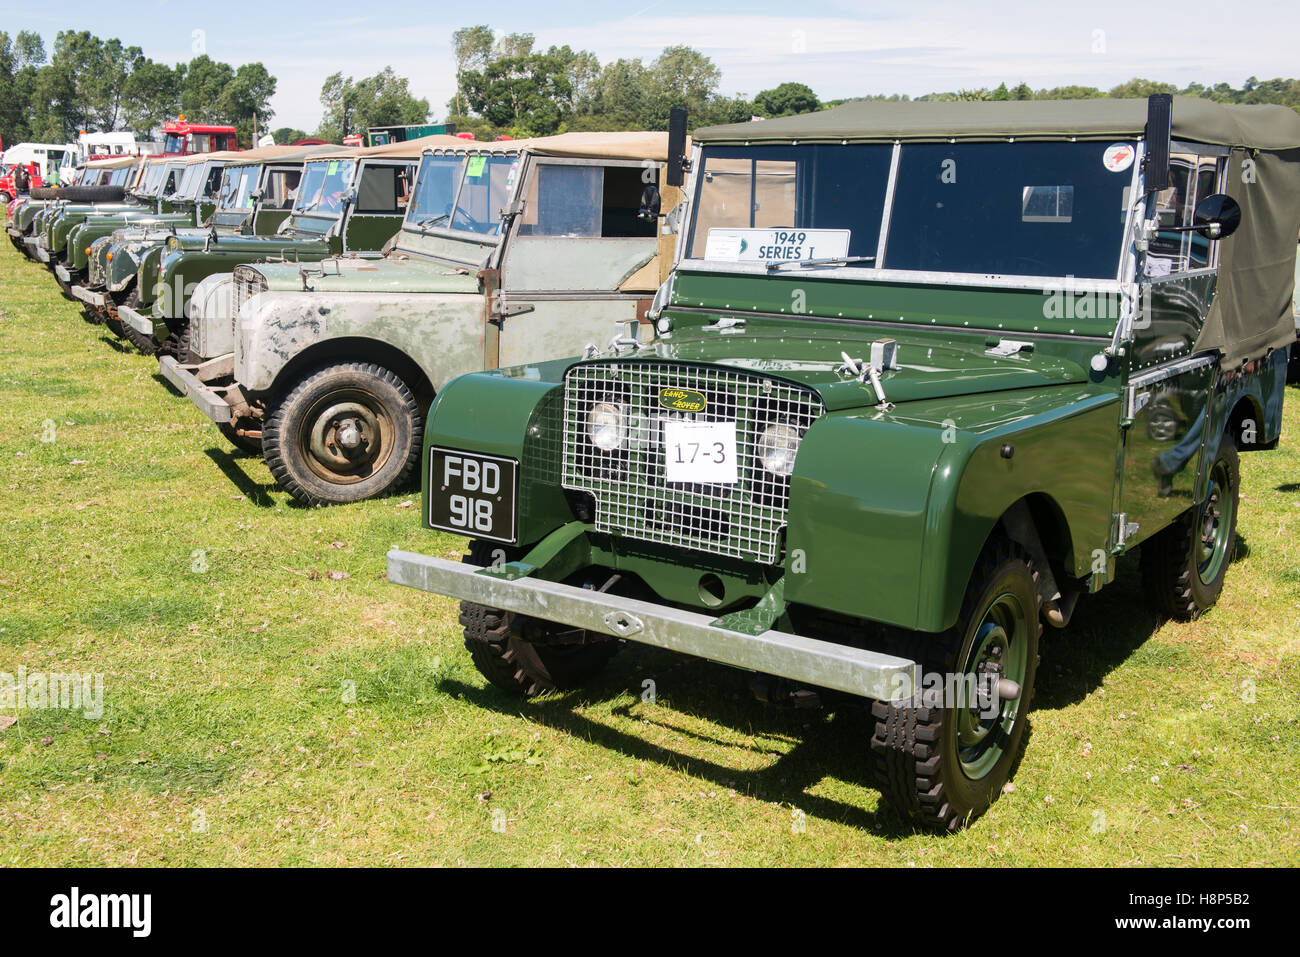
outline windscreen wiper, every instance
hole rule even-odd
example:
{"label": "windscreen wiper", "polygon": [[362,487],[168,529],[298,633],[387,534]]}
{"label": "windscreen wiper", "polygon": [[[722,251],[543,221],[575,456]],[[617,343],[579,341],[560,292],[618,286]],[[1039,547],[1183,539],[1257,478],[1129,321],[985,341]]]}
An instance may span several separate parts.
{"label": "windscreen wiper", "polygon": [[441,214],[441,215],[417,221],[416,226],[420,229],[437,225],[449,218],[450,214]]}
{"label": "windscreen wiper", "polygon": [[803,260],[786,260],[767,263],[766,267],[769,272],[780,268],[793,265],[801,267],[866,262],[875,262],[875,256],[847,256],[843,257],[832,257]]}

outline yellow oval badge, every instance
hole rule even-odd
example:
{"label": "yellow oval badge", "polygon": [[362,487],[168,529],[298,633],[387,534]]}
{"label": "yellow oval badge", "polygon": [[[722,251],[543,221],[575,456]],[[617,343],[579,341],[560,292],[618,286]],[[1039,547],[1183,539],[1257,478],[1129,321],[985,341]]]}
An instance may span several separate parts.
{"label": "yellow oval badge", "polygon": [[662,388],[658,394],[658,401],[661,406],[672,411],[694,413],[702,412],[707,408],[706,396],[698,391],[673,388]]}

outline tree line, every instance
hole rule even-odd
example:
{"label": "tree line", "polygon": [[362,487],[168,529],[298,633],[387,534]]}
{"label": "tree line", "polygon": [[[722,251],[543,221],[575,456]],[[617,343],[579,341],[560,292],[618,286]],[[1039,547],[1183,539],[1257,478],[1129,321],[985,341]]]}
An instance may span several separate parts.
{"label": "tree line", "polygon": [[[693,127],[810,112],[843,103],[846,99],[822,100],[805,83],[785,82],[749,97],[720,94],[721,72],[708,56],[686,45],[667,46],[655,59],[621,58],[602,64],[594,52],[563,46],[538,47],[533,33],[497,33],[487,24],[456,29],[451,38],[456,91],[445,106],[446,121],[483,139],[504,134],[520,137],[580,130],[665,130],[671,108],[686,107]],[[103,41],[86,31],[60,31],[48,58],[40,35],[25,30],[12,37],[0,31],[0,134],[5,142],[70,140],[80,130],[128,129],[145,139],[167,119],[183,112],[190,120],[234,123],[242,143],[249,146],[273,114],[269,106],[277,81],[260,62],[235,67],[200,53],[188,62],[167,67],[117,39]],[[408,79],[386,67],[374,76],[356,78],[337,72],[325,78],[320,95],[322,119],[313,132],[283,126],[272,133],[277,142],[292,142],[313,135],[334,142],[370,127],[429,123],[431,103],[411,90]],[[864,94],[861,100],[1006,100],[1141,97],[1160,92],[1203,97],[1225,103],[1276,103],[1300,111],[1300,80],[1250,78],[1239,88],[1227,83],[1177,85],[1138,78],[1108,89],[1080,85],[1035,89],[1025,84],[932,93],[917,97]]]}
{"label": "tree line", "polygon": [[81,131],[129,130],[145,140],[166,121],[182,113],[191,121],[235,124],[242,144],[251,144],[273,113],[268,106],[277,82],[261,62],[233,66],[200,53],[188,62],[169,66],[146,57],[140,47],[124,45],[119,39],[102,40],[87,31],[60,31],[48,55],[41,35],[23,30],[13,37],[0,30],[0,135],[4,142],[70,142]]}

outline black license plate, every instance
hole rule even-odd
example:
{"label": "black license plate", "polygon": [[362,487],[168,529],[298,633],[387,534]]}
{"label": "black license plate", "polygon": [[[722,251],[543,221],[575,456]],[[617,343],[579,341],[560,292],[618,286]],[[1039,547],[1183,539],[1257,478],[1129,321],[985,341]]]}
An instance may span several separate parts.
{"label": "black license plate", "polygon": [[510,543],[517,541],[516,516],[518,465],[517,460],[433,446],[429,451],[428,491],[428,520],[431,527],[472,537]]}

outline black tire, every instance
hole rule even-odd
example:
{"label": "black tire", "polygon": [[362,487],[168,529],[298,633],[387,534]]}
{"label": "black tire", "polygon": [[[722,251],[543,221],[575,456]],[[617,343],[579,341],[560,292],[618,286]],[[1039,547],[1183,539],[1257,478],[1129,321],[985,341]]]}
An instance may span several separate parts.
{"label": "black tire", "polygon": [[123,186],[97,185],[93,186],[70,186],[57,188],[57,198],[66,200],[72,203],[86,203],[90,204],[120,202],[125,196],[125,190]]}
{"label": "black tire", "polygon": [[29,196],[35,200],[52,200],[62,198],[64,194],[59,187],[37,187],[29,190]]}
{"label": "black tire", "polygon": [[72,286],[71,282],[65,282],[57,273],[51,270],[64,298],[75,302],[76,300],[71,291]]}
{"label": "black tire", "polygon": [[[157,354],[160,359],[166,356],[172,357],[183,363],[188,362],[190,331],[190,323],[187,319],[181,321],[179,326],[171,329],[163,342],[159,345]],[[185,349],[182,355],[181,349]]]}
{"label": "black tire", "polygon": [[1186,511],[1173,523],[1143,543],[1140,548],[1141,568],[1145,590],[1152,600],[1159,615],[1181,622],[1196,620],[1218,601],[1235,548],[1240,479],[1238,451],[1231,433],[1225,431],[1217,454],[1209,469],[1211,483],[1206,499]]}
{"label": "black tire", "polygon": [[[538,644],[521,637],[519,619],[514,614],[468,602],[461,602],[459,620],[463,628],[465,645],[477,670],[494,686],[512,696],[528,699],[547,692],[570,690],[583,685],[606,667],[609,661],[622,647],[622,641],[584,632],[569,635],[563,644]],[[470,542],[466,561],[476,565],[490,565],[499,560],[509,561],[519,557],[519,551],[497,543],[475,540]],[[547,624],[532,620],[530,624],[546,628]]]}
{"label": "black tire", "polygon": [[[261,448],[276,482],[305,504],[343,504],[383,495],[406,484],[418,462],[424,419],[416,398],[400,377],[378,364],[365,362],[344,362],[320,367],[306,374],[267,410]],[[350,452],[344,448],[344,431],[353,433],[357,443]],[[312,450],[314,436],[317,452]]]}
{"label": "black tire", "polygon": [[6,191],[0,191],[0,205],[6,206],[12,201],[13,197]]}
{"label": "black tire", "polygon": [[[122,337],[135,346],[138,351],[147,356],[155,356],[158,351],[158,345],[153,336],[143,334],[127,323],[119,320],[118,325],[121,330]],[[130,293],[123,304],[129,308],[138,310],[140,305],[138,288],[133,287]]]}
{"label": "black tire", "polygon": [[[983,814],[999,796],[1018,765],[1024,747],[1042,631],[1037,574],[1026,551],[998,535],[987,544],[976,562],[956,625],[942,634],[895,633],[890,651],[920,662],[925,675],[959,675],[969,673],[972,655],[979,653],[978,671],[986,671],[1004,660],[1021,676],[1017,698],[997,701],[997,712],[975,721],[974,706],[979,699],[963,699],[970,708],[932,693],[922,693],[904,702],[873,701],[874,731],[870,746],[877,782],[885,798],[907,822],[926,829],[947,832],[959,830]],[[998,654],[983,658],[983,648],[998,648],[998,617],[1005,607],[1020,615]],[[968,735],[965,750],[961,742],[963,733]]]}

